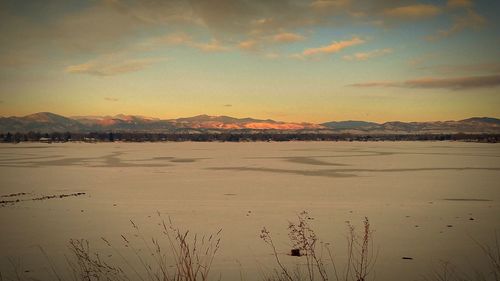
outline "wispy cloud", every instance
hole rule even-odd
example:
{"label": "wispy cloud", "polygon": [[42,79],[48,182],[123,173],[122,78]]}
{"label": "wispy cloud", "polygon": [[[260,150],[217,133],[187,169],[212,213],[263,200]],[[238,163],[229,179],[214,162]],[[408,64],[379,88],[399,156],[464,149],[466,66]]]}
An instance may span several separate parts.
{"label": "wispy cloud", "polygon": [[396,82],[386,81],[369,81],[371,82],[366,82],[356,83],[348,85],[348,86],[355,87],[367,88],[372,87],[396,87],[402,85]]}
{"label": "wispy cloud", "polygon": [[438,30],[435,34],[427,37],[426,39],[431,41],[450,36],[466,29],[478,29],[485,25],[486,19],[475,11],[471,9],[467,9],[465,14],[459,16],[455,16],[452,25],[447,29]]}
{"label": "wispy cloud", "polygon": [[[268,47],[273,45],[291,43],[301,41],[305,39],[305,37],[299,34],[288,32],[281,32],[276,34],[267,36],[260,36],[258,35],[250,36],[250,38],[243,40],[237,43],[237,46],[240,50],[244,51],[259,52],[264,50]],[[262,53],[264,56],[269,58],[269,53],[266,54]],[[273,58],[277,58],[274,55]]]}
{"label": "wispy cloud", "polygon": [[112,102],[116,102],[120,100],[118,98],[110,97],[105,97],[104,100]]}
{"label": "wispy cloud", "polygon": [[316,48],[310,48],[303,51],[302,53],[304,56],[308,56],[320,54],[329,54],[336,53],[348,47],[349,47],[361,44],[366,42],[365,40],[361,39],[358,37],[353,37],[352,39],[341,41],[335,41],[328,45]]}
{"label": "wispy cloud", "polygon": [[[341,26],[348,24],[384,23],[388,21],[400,22],[418,19],[424,19],[441,14],[449,16],[466,9],[471,10],[466,16],[459,16],[448,28],[438,31],[434,38],[440,38],[457,32],[466,28],[474,28],[484,24],[485,19],[472,10],[474,3],[470,0],[449,0],[445,3],[438,4],[421,4],[394,6],[394,3],[410,3],[415,1],[401,1],[373,0],[368,4],[359,0],[289,0],[269,1],[225,0],[203,1],[165,1],[157,0],[139,1],[104,0],[90,2],[80,8],[74,7],[65,12],[51,1],[48,7],[39,11],[39,16],[28,19],[24,13],[13,8],[17,5],[3,5],[0,11],[1,25],[7,27],[2,29],[2,54],[8,54],[20,49],[23,53],[34,52],[43,59],[49,58],[54,63],[54,49],[57,53],[70,56],[76,53],[97,56],[121,51],[136,45],[149,34],[157,34],[158,30],[167,30],[173,34],[144,43],[142,52],[147,52],[150,46],[183,45],[205,52],[221,52],[231,50],[252,50],[271,51],[273,43],[289,43],[305,40],[304,35],[298,34],[306,30],[314,32],[317,28]],[[0,60],[12,65],[32,64],[34,60],[24,59],[25,55],[12,59],[0,58]],[[239,47],[237,42],[245,43],[244,37],[259,42],[251,48],[243,44]],[[329,48],[311,48],[307,53],[329,53]],[[214,37],[202,43],[197,36],[204,33]],[[61,4],[67,8],[73,4]]]}
{"label": "wispy cloud", "polygon": [[352,1],[350,0],[316,0],[311,3],[311,7],[318,9],[333,8],[341,8],[346,7],[350,5]]}
{"label": "wispy cloud", "polygon": [[388,54],[393,52],[393,49],[389,48],[384,48],[386,49],[380,49],[367,52],[361,52],[350,55],[347,55],[343,56],[344,61],[345,60],[352,61],[362,61],[381,56]]}
{"label": "wispy cloud", "polygon": [[269,52],[271,53],[266,53],[264,56],[265,58],[273,60],[273,59],[277,59],[282,57],[283,56],[278,53],[274,52]]}
{"label": "wispy cloud", "polygon": [[28,51],[14,50],[6,53],[2,53],[0,56],[0,67],[10,68],[11,67],[21,67],[30,66],[42,63],[47,61],[42,54],[36,54],[36,52]]}
{"label": "wispy cloud", "polygon": [[462,90],[478,88],[488,88],[500,86],[500,75],[486,75],[484,76],[473,76],[449,78],[439,78],[431,77],[408,80],[402,82],[384,81],[380,81],[357,83],[349,85],[355,87],[394,87],[411,88],[434,89],[439,89]]}
{"label": "wispy cloud", "polygon": [[225,104],[222,106],[227,107],[231,107],[234,105],[230,104]]}
{"label": "wispy cloud", "polygon": [[150,39],[143,43],[144,46],[148,47],[152,47],[154,48],[159,46],[170,45],[179,45],[190,44],[193,42],[193,38],[189,35],[183,32],[175,32],[177,33],[173,33],[163,36],[161,36]]}
{"label": "wispy cloud", "polygon": [[447,6],[451,8],[467,8],[473,6],[473,1],[471,0],[448,0],[447,2]]}
{"label": "wispy cloud", "polygon": [[259,43],[257,40],[253,39],[248,39],[238,43],[238,48],[245,51],[255,51],[258,49]]}
{"label": "wispy cloud", "polygon": [[273,36],[272,39],[275,42],[284,43],[288,43],[301,41],[305,39],[305,37],[299,34],[294,33],[284,32],[285,33],[280,33]]}
{"label": "wispy cloud", "polygon": [[230,48],[226,46],[223,45],[220,41],[213,39],[209,42],[203,43],[199,43],[195,42],[188,45],[195,48],[196,48],[204,52],[224,52],[230,50]]}
{"label": "wispy cloud", "polygon": [[407,62],[410,66],[414,66],[414,67],[425,64],[429,61],[430,61],[431,58],[436,57],[436,54],[432,53],[425,53],[411,58],[407,60]]}
{"label": "wispy cloud", "polygon": [[385,9],[383,13],[386,16],[395,18],[406,19],[418,19],[432,17],[437,15],[441,13],[441,9],[439,6],[428,4],[415,4],[417,5],[412,5],[389,8]]}
{"label": "wispy cloud", "polygon": [[183,32],[178,32],[152,38],[151,38],[137,45],[137,49],[143,49],[150,50],[159,48],[167,46],[177,46],[179,45],[186,46],[197,49],[204,52],[219,52],[228,51],[230,48],[222,44],[219,40],[213,39],[207,42],[201,42],[197,41],[190,35]]}
{"label": "wispy cloud", "polygon": [[457,90],[474,88],[493,87],[500,86],[500,75],[491,75],[487,76],[473,76],[469,77],[447,78],[424,78],[412,80],[405,81],[404,84],[405,86],[415,88],[445,88]]}
{"label": "wispy cloud", "polygon": [[420,66],[416,69],[442,74],[476,74],[474,75],[483,74],[500,74],[500,62],[493,62],[489,63],[484,63],[462,64],[456,64],[452,65],[448,64],[444,64],[425,66]]}
{"label": "wispy cloud", "polygon": [[110,57],[105,57],[80,64],[73,65],[66,67],[65,71],[69,73],[81,74],[85,74],[97,76],[110,76],[132,72],[140,71],[148,67],[157,62],[168,60],[165,58],[157,58],[135,59],[124,59],[120,57],[108,56]]}

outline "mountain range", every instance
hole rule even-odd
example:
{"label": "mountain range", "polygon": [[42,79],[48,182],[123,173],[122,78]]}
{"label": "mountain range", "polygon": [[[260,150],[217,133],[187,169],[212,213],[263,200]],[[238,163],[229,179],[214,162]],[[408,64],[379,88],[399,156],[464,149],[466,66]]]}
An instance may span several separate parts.
{"label": "mountain range", "polygon": [[500,119],[488,117],[476,117],[455,121],[419,122],[403,122],[397,121],[380,123],[361,121],[333,121],[320,124],[283,122],[268,119],[238,118],[223,116],[198,115],[193,117],[163,120],[149,117],[131,115],[99,116],[78,116],[66,117],[48,112],[42,112],[20,117],[0,117],[0,133],[15,132],[111,132],[174,132],[180,130],[190,132],[218,130],[246,130],[250,131],[271,130],[304,131],[330,133],[375,134],[418,134],[491,133],[496,134],[500,133]]}

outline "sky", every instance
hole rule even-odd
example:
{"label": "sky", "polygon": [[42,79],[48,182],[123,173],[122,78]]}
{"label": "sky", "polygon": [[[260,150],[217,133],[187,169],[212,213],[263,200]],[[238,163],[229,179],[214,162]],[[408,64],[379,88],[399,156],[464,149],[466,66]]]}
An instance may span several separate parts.
{"label": "sky", "polygon": [[51,112],[67,116],[130,114],[169,119],[204,114],[319,123],[334,120],[411,121],[457,120],[475,116],[500,117],[500,0],[397,1],[393,0],[157,0],[0,0],[0,116],[21,116],[37,112]]}

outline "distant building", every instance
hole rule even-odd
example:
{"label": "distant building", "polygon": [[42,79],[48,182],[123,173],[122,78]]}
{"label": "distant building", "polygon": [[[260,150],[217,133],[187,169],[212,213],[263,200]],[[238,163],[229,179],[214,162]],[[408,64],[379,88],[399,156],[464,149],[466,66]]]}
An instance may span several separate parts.
{"label": "distant building", "polygon": [[42,137],[38,140],[41,142],[47,143],[51,143],[52,142],[50,138],[44,137]]}

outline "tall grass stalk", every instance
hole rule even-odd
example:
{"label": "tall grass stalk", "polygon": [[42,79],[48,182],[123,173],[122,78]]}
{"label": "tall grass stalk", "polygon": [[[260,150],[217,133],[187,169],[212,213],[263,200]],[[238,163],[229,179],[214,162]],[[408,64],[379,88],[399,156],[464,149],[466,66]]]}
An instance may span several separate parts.
{"label": "tall grass stalk", "polygon": [[[274,269],[272,276],[266,276],[264,280],[291,281],[300,281],[305,280],[312,281],[319,280],[326,281],[332,279],[339,281],[366,281],[372,272],[376,259],[376,254],[373,250],[373,232],[370,227],[370,224],[367,218],[363,221],[363,229],[360,235],[357,233],[354,226],[349,222],[347,226],[347,259],[343,271],[339,272],[338,267],[335,261],[333,252],[326,243],[321,243],[315,232],[308,222],[309,218],[308,213],[304,211],[298,215],[296,222],[289,222],[288,231],[288,237],[291,244],[292,248],[304,264],[301,267],[298,263],[291,269],[285,265],[280,256],[271,235],[270,231],[264,227],[261,231],[260,238],[269,245],[271,249],[278,268]],[[329,256],[324,257],[325,251]]]}
{"label": "tall grass stalk", "polygon": [[[46,252],[41,248],[42,253],[50,267],[49,273],[53,276],[48,280],[64,281],[68,280],[81,281],[129,281],[133,280],[148,281],[209,281],[213,261],[220,247],[222,229],[208,236],[204,235],[191,234],[189,230],[182,230],[174,226],[171,220],[166,221],[159,215],[161,221],[160,225],[161,231],[159,237],[145,238],[137,224],[131,221],[133,233],[128,236],[124,234],[120,235],[121,240],[120,245],[115,245],[105,238],[101,239],[106,244],[101,252],[91,247],[91,243],[85,239],[71,239],[68,244],[69,254],[66,259],[68,274],[64,274],[56,268]],[[29,277],[23,269],[21,261],[17,259],[9,259],[13,273],[9,276],[0,274],[0,281],[11,281],[40,280]],[[112,252],[122,261],[117,261],[124,267],[116,266],[116,260],[111,260],[111,255],[103,255],[108,249]],[[126,254],[124,248],[131,252]]]}

